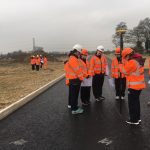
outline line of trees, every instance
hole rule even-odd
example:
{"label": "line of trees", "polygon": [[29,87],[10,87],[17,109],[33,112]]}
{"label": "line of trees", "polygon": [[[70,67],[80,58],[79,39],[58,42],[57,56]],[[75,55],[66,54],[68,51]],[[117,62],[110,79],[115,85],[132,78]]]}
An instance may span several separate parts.
{"label": "line of trees", "polygon": [[[132,29],[128,29],[126,33],[124,35],[124,42],[125,44],[129,44],[137,51],[143,53],[145,51],[147,54],[150,50],[150,18],[146,18],[142,20],[141,19],[137,26]],[[113,37],[112,41],[116,47],[118,47],[120,42],[119,40],[119,36],[116,34],[114,34]]]}
{"label": "line of trees", "polygon": [[0,61],[5,61],[3,60],[7,61],[23,63],[29,63],[30,59],[30,57],[34,55],[34,56],[38,55],[47,56],[48,60],[51,61],[60,61],[59,58],[59,57],[63,56],[67,56],[66,55],[65,53],[57,52],[46,52],[43,50],[37,50],[33,51],[25,52],[21,50],[16,51],[10,52],[6,54],[0,54]]}

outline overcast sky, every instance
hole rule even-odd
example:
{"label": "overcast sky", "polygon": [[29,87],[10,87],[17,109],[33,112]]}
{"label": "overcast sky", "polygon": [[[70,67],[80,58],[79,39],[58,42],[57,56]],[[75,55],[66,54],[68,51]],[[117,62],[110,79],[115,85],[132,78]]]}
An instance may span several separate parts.
{"label": "overcast sky", "polygon": [[89,50],[95,50],[98,45],[103,45],[107,49],[113,49],[112,38],[112,34],[114,34],[116,25],[122,21],[127,23],[128,28],[131,28],[137,25],[140,20],[150,16],[150,0],[0,0],[0,53],[5,53],[10,52],[21,49],[21,50],[26,51],[32,50],[33,45],[32,40],[33,36],[35,39],[36,46],[43,46],[45,51],[62,51],[71,50],[74,44],[78,43],[82,45]]}

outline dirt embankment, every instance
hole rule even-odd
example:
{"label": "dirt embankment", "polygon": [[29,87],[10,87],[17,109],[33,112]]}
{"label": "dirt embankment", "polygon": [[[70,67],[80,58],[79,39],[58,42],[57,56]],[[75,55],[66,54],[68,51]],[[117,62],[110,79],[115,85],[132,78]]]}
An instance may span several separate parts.
{"label": "dirt embankment", "polygon": [[9,63],[4,63],[0,65],[0,109],[4,108],[9,105],[37,89],[46,84],[52,80],[58,77],[64,73],[63,66],[63,62],[49,62],[47,70],[41,69],[39,70],[41,71],[32,71],[31,68],[30,64]]}

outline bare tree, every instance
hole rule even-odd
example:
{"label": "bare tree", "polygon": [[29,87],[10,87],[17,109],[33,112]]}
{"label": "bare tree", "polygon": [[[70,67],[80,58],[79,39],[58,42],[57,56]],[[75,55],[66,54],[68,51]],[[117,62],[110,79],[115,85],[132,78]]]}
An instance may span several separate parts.
{"label": "bare tree", "polygon": [[143,34],[142,38],[143,36],[143,40],[145,44],[145,48],[147,51],[147,53],[150,48],[150,18],[145,18],[145,19],[140,21],[137,27],[138,28],[140,33],[141,33],[142,36]]}
{"label": "bare tree", "polygon": [[116,34],[115,33],[112,37],[112,41],[116,48],[117,47],[118,47],[120,43],[120,39],[118,35]]}

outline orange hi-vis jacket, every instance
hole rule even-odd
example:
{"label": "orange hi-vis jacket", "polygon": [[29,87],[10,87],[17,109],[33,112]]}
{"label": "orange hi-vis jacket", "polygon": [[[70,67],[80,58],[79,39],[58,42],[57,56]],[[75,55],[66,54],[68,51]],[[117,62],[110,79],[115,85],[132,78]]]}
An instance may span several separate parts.
{"label": "orange hi-vis jacket", "polygon": [[38,58],[36,58],[36,65],[40,65],[40,59],[41,61],[40,57]]}
{"label": "orange hi-vis jacket", "polygon": [[89,74],[90,65],[87,59],[86,58],[86,62],[85,62],[81,59],[79,59],[79,63],[81,68],[83,71],[83,76],[86,78]]}
{"label": "orange hi-vis jacket", "polygon": [[46,57],[44,57],[44,64],[46,64],[47,66],[48,61]]}
{"label": "orange hi-vis jacket", "polygon": [[[119,78],[120,76],[120,72],[118,59],[116,57],[112,60],[111,67],[111,76],[114,78]],[[122,72],[121,74],[121,78],[124,78],[125,76]],[[123,58],[122,63],[125,64],[125,60]]]}
{"label": "orange hi-vis jacket", "polygon": [[144,80],[144,67],[139,64],[136,60],[132,59],[132,60],[127,61],[125,65],[120,64],[120,68],[121,72],[125,74],[126,76],[128,87],[129,88],[136,90],[140,90],[145,88],[146,86]]}
{"label": "orange hi-vis jacket", "polygon": [[48,61],[46,57],[45,56],[43,60],[44,62],[44,69],[47,69],[48,65]]}
{"label": "orange hi-vis jacket", "polygon": [[80,64],[78,58],[77,58],[74,56],[70,56],[68,62],[67,66],[68,64],[67,69],[67,75],[68,79],[75,79],[80,78],[78,79],[83,80],[84,79],[82,67],[81,69]]}
{"label": "orange hi-vis jacket", "polygon": [[30,62],[32,66],[33,65],[36,64],[36,58],[31,58]]}
{"label": "orange hi-vis jacket", "polygon": [[149,76],[150,74],[150,58],[149,60]]}
{"label": "orange hi-vis jacket", "polygon": [[105,56],[104,55],[100,56],[102,57],[100,58],[95,55],[91,58],[90,65],[89,73],[92,77],[93,76],[96,74],[104,74],[106,72],[107,60]]}
{"label": "orange hi-vis jacket", "polygon": [[64,66],[65,73],[66,81],[66,85],[69,85],[69,75],[67,71],[68,69],[68,61],[67,61]]}

